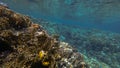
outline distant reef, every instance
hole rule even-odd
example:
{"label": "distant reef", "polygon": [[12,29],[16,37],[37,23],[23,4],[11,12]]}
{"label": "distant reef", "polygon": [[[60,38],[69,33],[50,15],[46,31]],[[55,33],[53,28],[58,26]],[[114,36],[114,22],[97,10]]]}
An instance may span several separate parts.
{"label": "distant reef", "polygon": [[120,68],[120,35],[119,33],[115,33],[108,31],[103,31],[96,29],[88,29],[82,28],[79,26],[72,25],[71,27],[71,25],[59,24],[40,19],[35,22],[39,22],[48,33],[52,35],[53,34],[59,34],[61,42],[62,41],[63,41],[67,42],[73,46],[75,48],[81,53],[84,55],[84,61],[88,63],[87,64],[91,67],[89,68]]}
{"label": "distant reef", "polygon": [[57,35],[50,36],[47,32],[47,31],[43,29],[41,25],[34,23],[29,16],[26,16],[15,12],[9,9],[8,7],[0,5],[0,68],[89,68],[89,66],[85,61],[84,63],[83,55],[81,54],[74,48],[67,43],[66,42],[62,42],[59,40],[59,36]]}

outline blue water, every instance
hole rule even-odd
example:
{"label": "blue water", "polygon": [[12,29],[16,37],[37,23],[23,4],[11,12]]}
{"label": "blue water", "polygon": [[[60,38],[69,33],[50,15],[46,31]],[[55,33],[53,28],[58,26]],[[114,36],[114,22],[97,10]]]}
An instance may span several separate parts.
{"label": "blue water", "polygon": [[59,23],[63,23],[69,25],[73,25],[85,28],[98,29],[109,31],[116,32],[120,33],[119,26],[120,28],[120,4],[120,0],[48,0],[50,1],[46,0],[10,0],[12,1],[6,0],[0,0],[8,4],[10,7],[11,8],[16,11],[30,16],[36,18],[41,18],[54,22]]}
{"label": "blue water", "polygon": [[[79,51],[91,59],[88,60],[90,60],[93,58],[97,60],[98,61],[103,62],[102,65],[99,64],[99,67],[96,68],[119,68],[120,62],[120,54],[119,56],[120,50],[120,34],[114,34],[114,32],[119,33],[120,33],[120,0],[0,0],[1,1],[5,4],[9,6],[9,8],[10,8],[15,11],[29,16],[33,18],[39,19],[41,18],[45,20],[50,21],[52,24],[46,25],[44,25],[44,26],[49,33],[53,32],[54,34],[55,32],[60,34],[60,38],[64,40],[63,41],[67,42],[77,48],[78,50]],[[93,66],[96,62],[93,61]],[[84,28],[85,29],[80,29],[80,28]],[[53,24],[54,23],[58,23],[57,24]],[[91,30],[94,29],[96,30]],[[111,67],[106,67],[109,66]],[[95,68],[97,67],[92,67]]]}

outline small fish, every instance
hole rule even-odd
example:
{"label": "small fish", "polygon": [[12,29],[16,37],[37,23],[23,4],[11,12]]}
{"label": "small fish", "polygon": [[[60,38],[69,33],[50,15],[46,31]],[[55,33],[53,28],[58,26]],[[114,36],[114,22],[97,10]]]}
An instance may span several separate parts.
{"label": "small fish", "polygon": [[7,4],[0,1],[0,6],[3,6],[8,8],[8,5]]}

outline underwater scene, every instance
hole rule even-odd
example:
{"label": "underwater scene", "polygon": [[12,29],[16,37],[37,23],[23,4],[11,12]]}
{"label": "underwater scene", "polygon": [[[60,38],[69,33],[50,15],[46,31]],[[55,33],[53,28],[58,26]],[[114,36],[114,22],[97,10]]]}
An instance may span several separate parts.
{"label": "underwater scene", "polygon": [[0,68],[120,68],[120,0],[0,0]]}

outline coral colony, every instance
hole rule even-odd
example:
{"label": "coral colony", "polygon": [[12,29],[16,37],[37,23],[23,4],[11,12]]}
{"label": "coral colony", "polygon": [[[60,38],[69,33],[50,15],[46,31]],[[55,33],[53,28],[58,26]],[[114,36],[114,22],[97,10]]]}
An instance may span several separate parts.
{"label": "coral colony", "polygon": [[79,53],[67,43],[59,41],[57,35],[52,36],[54,37],[48,35],[46,31],[44,30],[43,29],[40,25],[33,23],[29,17],[15,12],[3,6],[0,6],[0,67],[3,68],[88,68],[88,65],[84,62],[83,57],[83,55]]}

